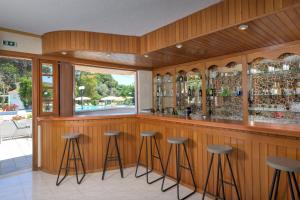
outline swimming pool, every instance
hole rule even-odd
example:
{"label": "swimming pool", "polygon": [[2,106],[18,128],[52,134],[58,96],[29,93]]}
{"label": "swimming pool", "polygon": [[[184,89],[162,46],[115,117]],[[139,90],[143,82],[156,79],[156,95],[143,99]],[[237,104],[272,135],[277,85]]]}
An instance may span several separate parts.
{"label": "swimming pool", "polygon": [[76,105],[75,110],[75,112],[77,112],[91,111],[104,110],[114,109],[121,108],[131,108],[135,106],[121,105],[108,106],[98,105],[84,105],[83,107],[79,105]]}

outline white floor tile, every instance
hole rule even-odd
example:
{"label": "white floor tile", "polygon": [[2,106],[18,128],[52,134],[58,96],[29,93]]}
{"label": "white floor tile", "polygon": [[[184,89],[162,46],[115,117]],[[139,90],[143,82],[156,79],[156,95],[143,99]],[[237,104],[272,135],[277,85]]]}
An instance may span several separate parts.
{"label": "white floor tile", "polygon": [[[164,200],[173,200],[177,199],[176,193],[176,189],[173,189],[164,193],[160,191],[161,184],[161,180],[151,185],[147,185],[145,177],[143,177],[136,179],[134,176],[134,168],[125,169],[125,178],[121,180],[119,170],[108,171],[104,181],[101,180],[101,173],[97,173],[87,174],[82,184],[78,185],[74,176],[67,177],[65,181],[59,186],[55,186],[56,176],[44,173],[45,172],[37,172],[25,171],[21,173],[13,173],[12,175],[0,176],[0,199],[11,200],[92,200],[116,200],[120,199],[125,200],[151,200],[155,199]],[[196,194],[187,199],[192,200],[201,199],[201,194],[197,193]],[[185,194],[191,190],[188,189],[182,186],[182,193]],[[152,179],[158,176],[151,176]]]}

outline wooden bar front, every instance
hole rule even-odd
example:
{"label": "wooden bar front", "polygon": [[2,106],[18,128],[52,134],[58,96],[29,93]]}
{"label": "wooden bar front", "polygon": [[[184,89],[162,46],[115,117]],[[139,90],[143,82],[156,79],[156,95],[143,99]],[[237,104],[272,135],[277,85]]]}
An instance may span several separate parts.
{"label": "wooden bar front", "polygon": [[[201,192],[204,184],[208,169],[210,154],[206,151],[207,144],[228,144],[234,147],[234,151],[230,154],[233,170],[238,183],[239,190],[243,199],[267,199],[269,188],[274,171],[266,165],[266,159],[268,155],[281,156],[300,160],[300,130],[295,127],[283,128],[276,126],[269,127],[261,125],[253,126],[240,123],[213,122],[161,116],[149,115],[129,115],[125,116],[89,117],[49,118],[41,118],[39,124],[41,128],[42,163],[41,170],[57,175],[57,172],[63,149],[64,142],[61,137],[64,133],[71,132],[78,132],[82,134],[80,141],[80,146],[83,156],[85,165],[88,172],[100,172],[102,169],[107,140],[103,134],[106,130],[120,130],[122,133],[119,139],[120,148],[123,164],[127,167],[135,166],[140,142],[140,131],[147,130],[157,131],[157,138],[164,164],[165,164],[168,150],[167,138],[171,136],[179,136],[189,138],[188,145],[188,151],[192,164],[195,175],[198,191]],[[279,199],[289,199],[286,176],[283,174],[279,192],[280,196]],[[217,164],[215,160],[213,169],[209,183],[208,191],[211,193],[215,191],[216,171]],[[237,199],[233,189],[230,185],[225,184],[225,191],[229,199]],[[191,180],[188,171],[182,169],[182,180],[187,186],[191,185]],[[175,177],[175,153],[170,162],[169,172],[172,177]],[[228,163],[223,163],[224,175],[226,181],[230,182]],[[158,161],[154,161],[154,169],[161,173]],[[116,163],[112,163],[109,167],[113,168],[117,167]],[[144,151],[141,158],[144,159]],[[188,164],[184,160],[183,165]],[[296,178],[300,179],[299,174]]]}

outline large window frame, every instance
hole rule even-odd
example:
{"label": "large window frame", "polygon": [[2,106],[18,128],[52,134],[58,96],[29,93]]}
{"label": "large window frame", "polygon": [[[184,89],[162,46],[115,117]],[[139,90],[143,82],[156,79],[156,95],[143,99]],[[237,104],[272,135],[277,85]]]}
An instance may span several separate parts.
{"label": "large window frame", "polygon": [[[73,106],[73,110],[74,116],[102,116],[119,115],[136,114],[138,111],[138,101],[137,96],[138,90],[137,92],[138,87],[138,83],[137,78],[138,75],[137,70],[128,69],[112,68],[104,66],[99,66],[83,64],[74,64],[74,70],[73,89],[73,102],[74,102]],[[134,113],[128,112],[130,113],[126,113],[120,112],[121,113],[115,112],[114,112],[107,114],[102,114],[96,115],[98,114],[92,114],[88,112],[93,112],[88,110],[82,111],[76,111],[76,106],[75,102],[76,102],[75,98],[76,96],[75,94],[76,82],[75,78],[77,69],[76,70],[76,66],[84,67],[89,68],[101,69],[104,71],[115,71],[113,70],[120,71],[124,71],[133,72],[134,74]],[[115,73],[101,73],[97,72],[100,74],[111,74],[113,75]]]}

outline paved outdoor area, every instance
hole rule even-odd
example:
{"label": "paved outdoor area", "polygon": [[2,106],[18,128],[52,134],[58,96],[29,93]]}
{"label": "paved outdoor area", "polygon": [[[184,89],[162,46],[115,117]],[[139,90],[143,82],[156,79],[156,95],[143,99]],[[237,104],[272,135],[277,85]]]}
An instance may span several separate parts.
{"label": "paved outdoor area", "polygon": [[21,170],[27,169],[31,169],[32,163],[32,138],[19,138],[17,139],[3,140],[0,144],[0,176],[6,174],[7,174]]}
{"label": "paved outdoor area", "polygon": [[[11,200],[78,200],[117,200],[121,199],[126,200],[153,200],[157,199],[162,200],[172,200],[177,199],[175,188],[163,193],[160,189],[161,185],[161,180],[151,185],[147,184],[145,177],[143,177],[136,179],[134,176],[134,172],[135,168],[129,168],[125,170],[124,179],[120,178],[119,170],[109,171],[108,170],[106,179],[102,182],[101,177],[101,172],[97,173],[87,174],[81,185],[77,185],[75,177],[68,177],[58,188],[55,183],[56,181],[56,176],[44,173],[45,172],[36,172],[26,171],[8,176],[0,177],[0,199]],[[201,199],[201,195],[199,192],[187,199],[192,200]],[[180,193],[185,194],[191,190],[183,187]],[[166,184],[171,184],[174,182],[167,180]],[[154,178],[158,176],[155,174],[150,177]]]}

